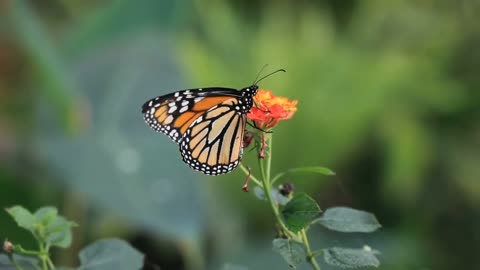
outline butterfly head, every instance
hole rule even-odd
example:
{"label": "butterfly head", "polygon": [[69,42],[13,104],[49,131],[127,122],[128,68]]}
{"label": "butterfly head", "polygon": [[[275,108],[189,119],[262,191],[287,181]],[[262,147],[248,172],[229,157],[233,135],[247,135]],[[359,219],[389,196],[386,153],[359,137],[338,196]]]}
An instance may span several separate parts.
{"label": "butterfly head", "polygon": [[259,86],[257,85],[252,85],[243,89],[242,90],[242,97],[246,98],[248,97],[253,98],[256,94],[258,90]]}

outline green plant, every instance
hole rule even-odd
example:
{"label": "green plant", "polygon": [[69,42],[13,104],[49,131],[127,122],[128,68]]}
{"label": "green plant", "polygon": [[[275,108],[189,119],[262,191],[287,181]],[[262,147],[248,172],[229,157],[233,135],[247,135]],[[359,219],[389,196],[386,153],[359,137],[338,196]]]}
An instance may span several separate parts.
{"label": "green plant", "polygon": [[278,174],[272,177],[271,169],[272,155],[272,134],[271,130],[279,121],[291,118],[296,110],[296,101],[291,101],[282,97],[276,97],[270,91],[260,90],[255,97],[255,106],[247,116],[257,129],[250,132],[247,136],[246,145],[255,139],[261,177],[256,177],[251,174],[251,170],[241,164],[241,168],[247,175],[247,180],[243,189],[248,192],[248,181],[252,180],[256,185],[255,194],[269,203],[275,217],[279,230],[278,238],[273,240],[273,250],[279,253],[291,267],[295,267],[306,261],[316,270],[321,270],[316,257],[322,255],[327,264],[344,268],[352,268],[370,266],[379,266],[380,262],[376,257],[377,251],[367,246],[357,249],[336,247],[312,250],[307,232],[311,226],[320,225],[332,230],[346,233],[353,232],[370,233],[381,227],[374,215],[366,212],[344,207],[329,208],[321,215],[321,209],[314,199],[305,193],[301,192],[294,194],[293,184],[282,184],[277,188],[273,188],[277,181],[287,174],[306,172],[317,173],[325,175],[335,175],[332,171],[323,167],[312,167],[294,168]]}
{"label": "green plant", "polygon": [[19,244],[15,244],[8,240],[4,240],[3,249],[7,256],[0,254],[0,269],[36,270],[65,269],[91,270],[110,269],[123,269],[128,270],[141,268],[143,264],[143,255],[128,244],[126,241],[118,239],[107,239],[99,240],[81,250],[79,256],[81,265],[77,268],[65,267],[56,267],[52,261],[50,252],[52,248],[68,248],[72,241],[72,227],[78,226],[73,222],[60,215],[55,207],[43,207],[32,213],[21,206],[14,206],[6,210],[16,222],[18,226],[29,231],[37,242],[38,249],[34,250],[29,250],[25,249]]}

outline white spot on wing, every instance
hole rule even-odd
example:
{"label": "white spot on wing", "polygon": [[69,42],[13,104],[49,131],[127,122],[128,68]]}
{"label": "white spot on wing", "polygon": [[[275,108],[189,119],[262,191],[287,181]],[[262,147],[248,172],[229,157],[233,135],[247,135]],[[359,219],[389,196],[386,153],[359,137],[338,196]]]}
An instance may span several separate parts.
{"label": "white spot on wing", "polygon": [[188,106],[184,106],[180,108],[179,112],[182,113],[188,110]]}
{"label": "white spot on wing", "polygon": [[172,106],[168,111],[169,114],[170,112],[170,114],[177,110],[177,107],[176,106]]}
{"label": "white spot on wing", "polygon": [[174,116],[170,115],[164,120],[164,124],[168,125],[169,124],[173,121],[173,117]]}

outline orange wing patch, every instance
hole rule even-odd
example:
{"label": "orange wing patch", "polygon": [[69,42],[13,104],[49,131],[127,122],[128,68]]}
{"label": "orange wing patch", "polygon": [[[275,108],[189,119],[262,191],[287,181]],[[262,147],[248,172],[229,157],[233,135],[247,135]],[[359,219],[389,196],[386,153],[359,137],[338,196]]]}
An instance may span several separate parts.
{"label": "orange wing patch", "polygon": [[228,96],[223,96],[219,97],[208,97],[204,98],[195,104],[193,108],[194,111],[204,111],[209,109],[229,99],[233,99],[232,97]]}
{"label": "orange wing patch", "polygon": [[157,119],[160,123],[164,121],[164,120],[167,116],[166,111],[167,113],[167,107],[165,106],[163,106],[161,107],[155,111],[155,114],[154,114]]}

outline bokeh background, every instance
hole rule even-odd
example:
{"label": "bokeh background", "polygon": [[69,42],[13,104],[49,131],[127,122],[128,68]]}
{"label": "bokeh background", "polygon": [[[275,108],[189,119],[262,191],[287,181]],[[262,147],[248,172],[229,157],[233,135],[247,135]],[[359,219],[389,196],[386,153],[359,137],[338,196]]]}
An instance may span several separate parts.
{"label": "bokeh background", "polygon": [[[213,0],[209,1],[105,0],[0,0],[0,206],[23,205],[33,210],[45,205],[53,205],[80,225],[74,232],[74,243],[70,249],[54,252],[56,264],[75,266],[79,249],[99,238],[122,237],[147,255],[147,269],[289,269],[280,257],[271,251],[271,241],[275,234],[272,215],[267,204],[240,190],[245,177],[240,170],[225,176],[207,177],[191,170],[182,163],[177,146],[145,125],[139,110],[142,103],[152,97],[185,88],[215,86],[239,88],[249,85],[265,63],[269,70],[284,68],[288,71],[262,81],[261,87],[299,101],[297,114],[289,121],[280,124],[275,130],[273,169],[276,173],[291,167],[319,165],[330,167],[338,174],[334,177],[299,175],[286,179],[314,197],[322,208],[344,205],[374,213],[384,227],[373,235],[332,233],[320,228],[311,229],[314,247],[345,246],[358,248],[366,244],[381,251],[382,269],[480,269],[480,28],[480,2],[473,0],[382,1],[378,0],[269,1]],[[0,211],[0,236],[32,248],[33,240]],[[245,163],[256,164],[254,154],[246,152]]]}

